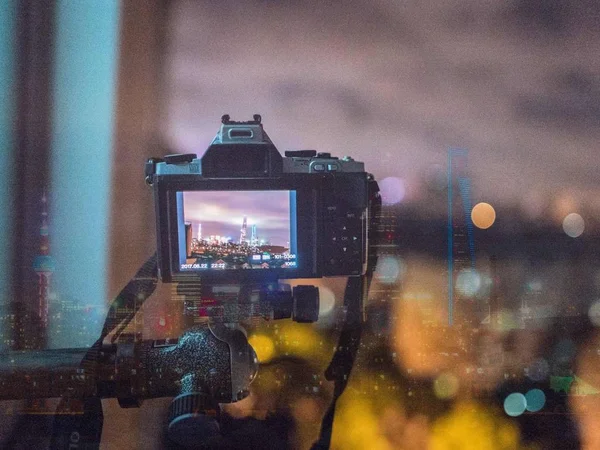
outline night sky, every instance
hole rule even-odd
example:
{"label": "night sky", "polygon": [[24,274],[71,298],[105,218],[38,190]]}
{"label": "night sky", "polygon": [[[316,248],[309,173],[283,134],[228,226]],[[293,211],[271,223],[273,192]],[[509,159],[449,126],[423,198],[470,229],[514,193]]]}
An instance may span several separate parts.
{"label": "night sky", "polygon": [[171,20],[166,78],[168,110],[165,132],[171,149],[202,154],[218,129],[220,116],[228,112],[234,120],[249,120],[253,113],[262,113],[264,126],[279,150],[310,148],[362,159],[377,178],[398,177],[406,190],[405,201],[428,198],[423,186],[429,177],[444,176],[448,147],[468,148],[474,201],[490,201],[537,211],[541,203],[568,212],[584,208],[600,216],[600,172],[598,168],[600,130],[600,2],[592,0],[433,1],[274,2],[257,0],[240,6],[234,1],[206,2],[184,1],[175,3]]}
{"label": "night sky", "polygon": [[257,238],[279,245],[287,246],[290,240],[290,222],[289,191],[206,191],[202,192],[184,192],[184,221],[193,223],[193,236],[197,237],[198,230],[197,225],[201,222],[203,238],[211,235],[230,236],[235,243],[239,242],[241,229],[244,215],[247,217],[247,239],[250,239],[251,225],[257,225]]}

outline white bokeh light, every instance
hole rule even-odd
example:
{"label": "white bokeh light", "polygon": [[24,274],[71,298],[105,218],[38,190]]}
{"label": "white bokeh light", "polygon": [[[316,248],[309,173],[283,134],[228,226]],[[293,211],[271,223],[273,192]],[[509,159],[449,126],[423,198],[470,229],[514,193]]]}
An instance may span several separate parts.
{"label": "white bokeh light", "polygon": [[564,219],[562,224],[564,232],[569,236],[573,238],[579,237],[583,233],[585,228],[585,224],[582,216],[576,213],[569,213]]}
{"label": "white bokeh light", "polygon": [[403,180],[399,178],[395,177],[387,177],[379,182],[380,193],[382,200],[383,204],[387,205],[391,205],[399,203],[404,199],[406,192],[405,184]]}
{"label": "white bokeh light", "polygon": [[459,272],[456,281],[456,289],[463,295],[467,297],[472,297],[476,295],[481,287],[482,283],[481,277],[478,272],[474,269],[464,269]]}
{"label": "white bokeh light", "polygon": [[381,257],[377,263],[375,275],[378,280],[383,283],[393,283],[401,281],[406,271],[406,266],[402,259],[387,255]]}
{"label": "white bokeh light", "polygon": [[596,300],[590,307],[588,311],[588,316],[591,323],[595,326],[600,326],[600,300]]}

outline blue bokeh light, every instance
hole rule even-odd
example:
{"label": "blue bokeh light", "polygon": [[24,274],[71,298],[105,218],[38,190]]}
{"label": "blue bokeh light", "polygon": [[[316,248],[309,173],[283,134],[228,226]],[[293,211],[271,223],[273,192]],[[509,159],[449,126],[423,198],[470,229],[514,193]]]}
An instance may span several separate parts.
{"label": "blue bokeh light", "polygon": [[514,417],[519,416],[524,413],[527,408],[527,401],[524,395],[520,393],[510,393],[506,398],[504,402],[504,409],[507,415]]}
{"label": "blue bokeh light", "polygon": [[532,389],[528,391],[525,395],[526,403],[526,407],[527,411],[534,412],[540,411],[544,406],[546,401],[546,397],[543,391],[536,388],[537,389]]}

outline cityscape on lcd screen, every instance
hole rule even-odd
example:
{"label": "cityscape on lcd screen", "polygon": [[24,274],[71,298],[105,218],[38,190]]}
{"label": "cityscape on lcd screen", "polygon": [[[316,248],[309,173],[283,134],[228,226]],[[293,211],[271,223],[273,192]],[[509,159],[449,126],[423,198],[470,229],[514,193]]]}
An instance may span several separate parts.
{"label": "cityscape on lcd screen", "polygon": [[186,255],[180,255],[181,270],[226,269],[261,269],[296,268],[296,255],[291,246],[290,205],[290,191],[188,191],[183,193],[184,228],[179,230],[185,231]]}

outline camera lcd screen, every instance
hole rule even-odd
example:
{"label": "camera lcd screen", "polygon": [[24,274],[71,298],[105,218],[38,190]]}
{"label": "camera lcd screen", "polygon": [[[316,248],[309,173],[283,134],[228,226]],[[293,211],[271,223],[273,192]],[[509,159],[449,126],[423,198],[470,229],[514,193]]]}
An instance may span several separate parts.
{"label": "camera lcd screen", "polygon": [[257,191],[177,191],[179,266],[179,272],[190,272],[236,270],[294,269],[298,268],[297,248],[296,190],[269,190]]}

